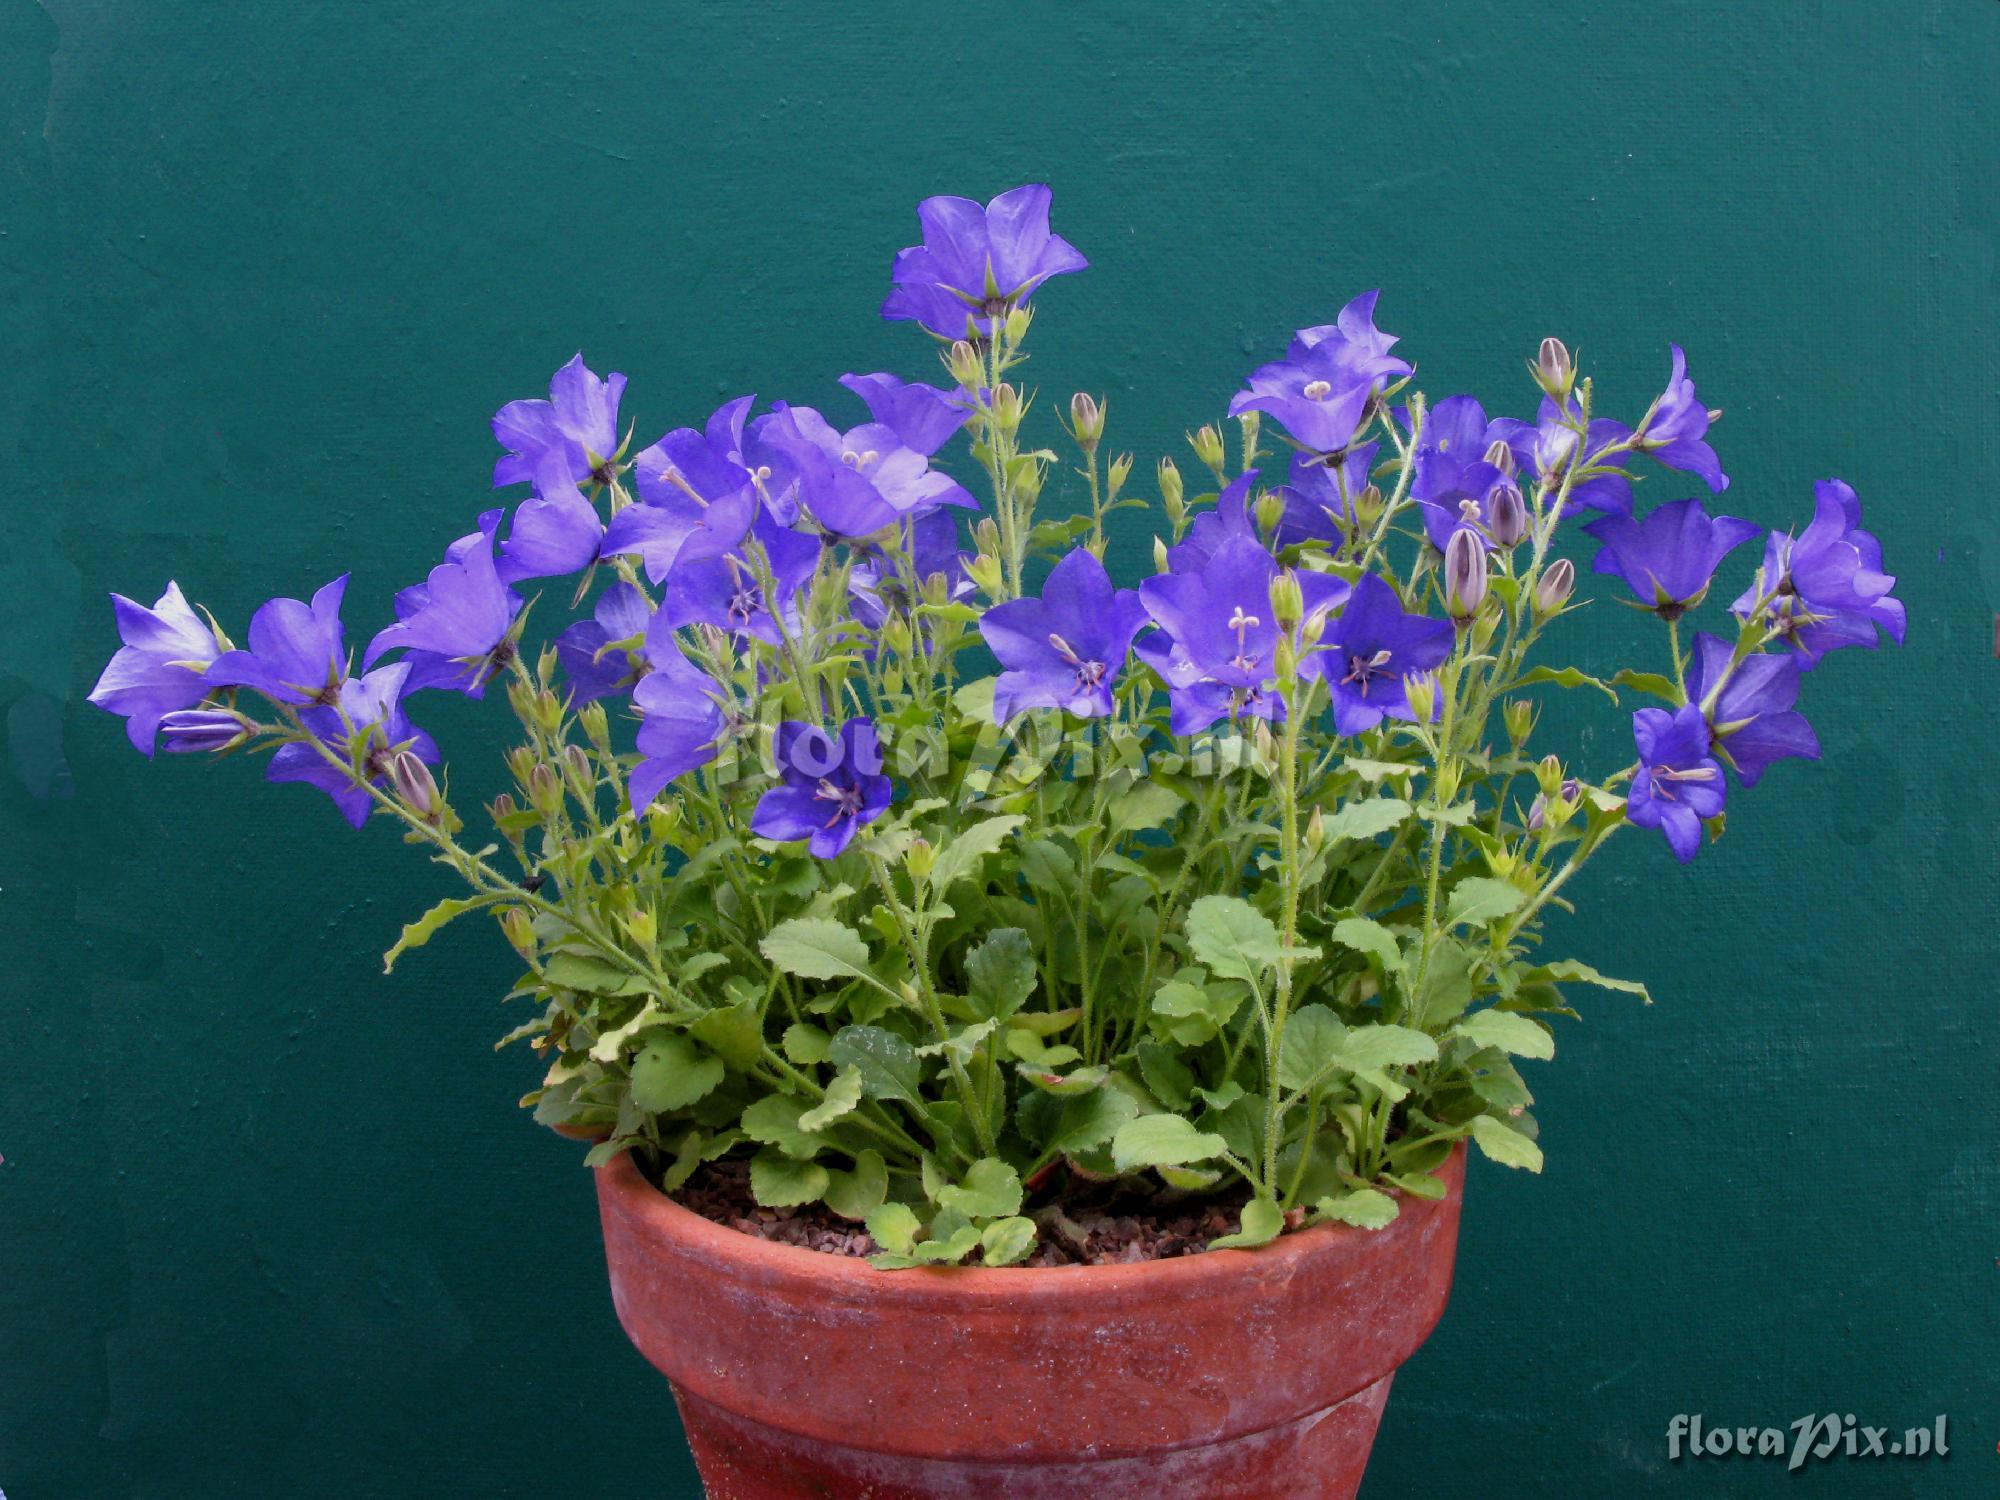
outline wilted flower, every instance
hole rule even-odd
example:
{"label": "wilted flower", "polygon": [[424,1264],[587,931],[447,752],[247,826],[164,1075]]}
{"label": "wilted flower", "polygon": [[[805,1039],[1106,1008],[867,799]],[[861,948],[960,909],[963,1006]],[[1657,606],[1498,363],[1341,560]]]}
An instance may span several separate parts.
{"label": "wilted flower", "polygon": [[776,731],[776,753],[781,784],[764,793],[754,809],[750,828],[759,837],[782,842],[805,840],[813,856],[830,860],[846,850],[858,831],[887,810],[894,791],[890,779],[882,774],[883,760],[875,728],[869,719],[857,718],[846,721],[837,739],[822,728],[789,720]]}
{"label": "wilted flower", "polygon": [[993,704],[995,719],[1002,723],[1031,708],[1058,707],[1080,717],[1104,717],[1112,711],[1112,686],[1124,666],[1133,638],[1146,619],[1138,591],[1115,589],[1101,562],[1087,550],[1077,549],[1058,563],[1045,580],[1040,598],[1013,599],[986,612],[978,625],[987,645],[1004,669],[996,681]]}
{"label": "wilted flower", "polygon": [[1050,188],[1032,183],[1001,194],[983,207],[973,200],[948,196],[927,198],[917,207],[925,243],[899,251],[891,271],[895,286],[881,308],[885,320],[914,320],[942,338],[986,337],[1014,306],[1026,302],[1048,277],[1087,268],[1088,261],[1065,240],[1049,232]]}
{"label": "wilted flower", "polygon": [[1658,708],[1641,709],[1634,715],[1633,728],[1641,763],[1628,792],[1626,815],[1635,826],[1659,829],[1678,860],[1687,864],[1699,850],[1703,821],[1722,812],[1726,794],[1722,768],[1710,753],[1709,730],[1698,705],[1691,704],[1674,713]]}

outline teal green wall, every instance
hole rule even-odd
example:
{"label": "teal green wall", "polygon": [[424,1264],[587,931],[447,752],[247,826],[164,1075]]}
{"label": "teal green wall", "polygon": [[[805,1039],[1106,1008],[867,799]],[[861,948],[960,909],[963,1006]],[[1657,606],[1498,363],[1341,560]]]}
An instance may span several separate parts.
{"label": "teal green wall", "polygon": [[[2000,1489],[1994,1007],[2000,554],[1995,454],[2000,8],[1988,0],[1605,4],[1092,4],[759,6],[5,0],[0,5],[0,885],[0,1488],[15,1499],[695,1495],[666,1393],[614,1324],[578,1154],[514,1114],[530,1058],[490,1052],[512,966],[486,933],[455,929],[386,980],[376,954],[445,885],[382,829],[355,835],[301,788],[264,788],[250,765],[144,764],[83,697],[113,642],[105,591],[151,596],[171,576],[230,620],[351,566],[350,615],[363,636],[487,498],[488,415],[581,349],[632,377],[626,408],[645,439],[742,390],[840,406],[843,370],[925,370],[923,338],[874,314],[919,196],[1053,182],[1058,225],[1096,264],[1047,291],[1034,371],[1047,393],[1108,389],[1116,441],[1150,459],[1219,409],[1245,369],[1370,285],[1430,390],[1528,408],[1520,361],[1547,332],[1581,345],[1613,410],[1639,411],[1682,341],[1721,424],[1733,511],[1796,524],[1824,473],[1857,485],[1911,607],[1907,650],[1835,660],[1808,685],[1825,764],[1779,767],[1690,872],[1633,837],[1588,878],[1562,940],[1607,971],[1648,977],[1656,1007],[1599,998],[1540,1077],[1547,1174],[1474,1171],[1455,1304],[1396,1388],[1369,1496],[1990,1495]],[[1662,1433],[1675,1412],[1758,1425],[1831,1409],[1899,1427],[1949,1412],[1956,1450],[1945,1465],[1845,1462],[1798,1483],[1768,1463],[1666,1464]],[[427,712],[465,784],[490,785],[495,730],[449,702]],[[1578,633],[1585,666],[1642,639],[1626,612],[1604,608]],[[1615,722],[1577,717],[1587,765],[1622,762]]]}

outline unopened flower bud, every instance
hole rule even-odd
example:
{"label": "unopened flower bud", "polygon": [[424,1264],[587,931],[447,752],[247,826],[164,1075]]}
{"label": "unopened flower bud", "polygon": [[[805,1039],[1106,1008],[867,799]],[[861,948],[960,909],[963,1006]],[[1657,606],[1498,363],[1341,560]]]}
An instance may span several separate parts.
{"label": "unopened flower bud", "polygon": [[911,874],[918,879],[926,878],[935,866],[938,855],[937,849],[926,839],[919,837],[912,840],[905,850],[904,861]]}
{"label": "unopened flower bud", "polygon": [[1574,564],[1567,558],[1556,559],[1543,574],[1535,588],[1534,601],[1537,611],[1545,615],[1551,615],[1562,609],[1573,593],[1575,581]]}
{"label": "unopened flower bud", "polygon": [[1504,475],[1511,477],[1516,471],[1517,463],[1513,450],[1503,439],[1495,439],[1489,446],[1484,456],[1484,461]]}
{"label": "unopened flower bud", "polygon": [[980,590],[990,596],[997,596],[1003,585],[1002,566],[998,558],[987,552],[982,552],[971,559],[966,565],[967,575]]}
{"label": "unopened flower bud", "polygon": [[1560,402],[1567,396],[1574,381],[1574,368],[1570,352],[1560,339],[1550,337],[1543,340],[1536,360],[1531,364],[1530,369],[1537,383],[1546,394]]}
{"label": "unopened flower bud", "polygon": [[1019,390],[1012,383],[1002,382],[993,392],[993,407],[995,419],[1003,429],[1011,431],[1018,428],[1024,411],[1023,399]]}
{"label": "unopened flower bud", "polygon": [[1182,477],[1174,461],[1168,457],[1163,457],[1159,462],[1157,471],[1164,507],[1171,522],[1178,528],[1185,516],[1184,489]]}
{"label": "unopened flower bud", "polygon": [[1477,533],[1470,528],[1462,528],[1453,532],[1446,545],[1443,568],[1447,612],[1458,622],[1468,622],[1485,600],[1489,588],[1485,546]]}
{"label": "unopened flower bud", "polygon": [[1305,832],[1305,840],[1309,851],[1316,853],[1325,844],[1325,831],[1323,809],[1319,805],[1315,805],[1308,820]]}
{"label": "unopened flower bud", "polygon": [[527,746],[515,746],[506,751],[504,759],[510,773],[517,784],[525,789],[535,764],[533,753]]}
{"label": "unopened flower bud", "polygon": [[963,390],[976,391],[981,386],[984,374],[979,356],[970,341],[958,340],[950,345],[945,361],[948,370],[956,384]]}
{"label": "unopened flower bud", "polygon": [[489,805],[489,811],[496,824],[518,811],[516,802],[511,795],[503,793],[496,797]]}
{"label": "unopened flower bud", "polygon": [[390,772],[391,780],[398,793],[414,812],[428,818],[439,808],[441,801],[438,788],[429,767],[411,750],[405,748],[395,753],[391,761]]}
{"label": "unopened flower bud", "polygon": [[1531,805],[1526,821],[1526,831],[1530,833],[1540,833],[1546,825],[1547,801],[1545,794],[1538,794]]}
{"label": "unopened flower bud", "polygon": [[1094,453],[1102,437],[1104,429],[1104,412],[1099,403],[1088,393],[1076,392],[1071,399],[1070,409],[1073,437],[1086,455]]}
{"label": "unopened flower bud", "polygon": [[1267,764],[1274,763],[1276,759],[1277,749],[1276,739],[1268,721],[1260,718],[1255,720],[1250,738],[1259,760]]}
{"label": "unopened flower bud", "polygon": [[1004,333],[1006,344],[1016,347],[1025,340],[1031,325],[1033,314],[1030,307],[1023,305],[1016,305],[1009,310],[1004,321]]}
{"label": "unopened flower bud", "polygon": [[519,907],[509,907],[501,914],[500,923],[503,933],[509,943],[523,958],[532,960],[537,951],[537,944],[534,936],[532,922],[527,911]]}
{"label": "unopened flower bud", "polygon": [[601,703],[593,700],[578,711],[578,723],[594,747],[609,754],[610,744],[607,715]]}
{"label": "unopened flower bud", "polygon": [[230,710],[193,709],[170,712],[162,717],[159,724],[164,750],[174,753],[218,753],[235,747],[249,739],[249,722]]}
{"label": "unopened flower bud", "polygon": [[1240,415],[1239,420],[1242,435],[1243,467],[1252,467],[1259,455],[1258,441],[1261,429],[1261,412],[1253,410]]}
{"label": "unopened flower bud", "polygon": [[1303,618],[1304,606],[1302,588],[1295,574],[1289,570],[1279,573],[1273,580],[1267,593],[1275,624],[1280,631],[1289,636]]}
{"label": "unopened flower bud", "polygon": [[1134,463],[1133,455],[1127,451],[1114,458],[1108,467],[1106,502],[1115,499],[1123,488],[1128,479]]}
{"label": "unopened flower bud", "polygon": [[1257,498],[1255,509],[1255,519],[1261,535],[1268,538],[1275,534],[1284,514],[1284,500],[1282,495],[1274,491],[1266,491]]}
{"label": "unopened flower bud", "polygon": [[1437,714],[1436,681],[1431,673],[1410,674],[1404,678],[1405,697],[1415,721],[1421,724],[1428,724],[1435,721]]}
{"label": "unopened flower bud", "polygon": [[528,778],[527,789],[530,799],[537,811],[545,817],[553,815],[563,804],[563,794],[561,785],[551,767],[545,763],[537,763],[533,767]]}
{"label": "unopened flower bud", "polygon": [[1219,480],[1224,479],[1225,452],[1222,436],[1214,425],[1206,425],[1187,436],[1197,459],[1216,474]]}
{"label": "unopened flower bud", "polygon": [[1502,711],[1503,721],[1512,743],[1518,747],[1530,737],[1537,717],[1534,705],[1527,700],[1515,699],[1504,703]]}
{"label": "unopened flower bud", "polygon": [[1582,796],[1582,788],[1580,783],[1575,777],[1563,779],[1560,785],[1560,796],[1565,803],[1574,806],[1580,803]]}
{"label": "unopened flower bud", "polygon": [[1352,506],[1356,521],[1363,530],[1371,529],[1380,521],[1386,503],[1380,487],[1371,482],[1362,489],[1359,494],[1353,497]]}
{"label": "unopened flower bud", "polygon": [[1528,522],[1527,508],[1520,489],[1510,480],[1503,480],[1488,493],[1486,509],[1488,534],[1494,544],[1504,549],[1511,549],[1526,537]]}
{"label": "unopened flower bud", "polygon": [[1274,671],[1279,683],[1292,683],[1297,677],[1297,651],[1290,634],[1279,635],[1274,651]]}
{"label": "unopened flower bud", "polygon": [[1559,758],[1551,753],[1537,763],[1535,774],[1537,782],[1544,793],[1556,793],[1564,780],[1564,772]]}
{"label": "unopened flower bud", "polygon": [[1169,571],[1169,548],[1163,539],[1155,536],[1153,540],[1153,553],[1157,573],[1164,574]]}

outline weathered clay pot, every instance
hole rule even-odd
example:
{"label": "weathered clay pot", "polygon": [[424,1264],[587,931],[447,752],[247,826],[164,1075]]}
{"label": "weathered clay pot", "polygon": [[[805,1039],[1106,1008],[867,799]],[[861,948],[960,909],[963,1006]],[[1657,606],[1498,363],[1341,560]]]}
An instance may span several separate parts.
{"label": "weathered clay pot", "polygon": [[599,1198],[614,1305],[629,1337],[672,1382],[689,1441],[711,1500],[946,1500],[1075,1500],[1343,1500],[1356,1494],[1394,1374],[1432,1331],[1450,1294],[1465,1164],[1462,1149],[1439,1171],[1449,1191],[1435,1203],[1404,1197],[1399,1218],[1383,1232],[1322,1225],[1252,1252],[1224,1251],[1137,1265],[1040,1269],[875,1271],[864,1262],[767,1242],[715,1224],[669,1201],[623,1156],[597,1171]]}

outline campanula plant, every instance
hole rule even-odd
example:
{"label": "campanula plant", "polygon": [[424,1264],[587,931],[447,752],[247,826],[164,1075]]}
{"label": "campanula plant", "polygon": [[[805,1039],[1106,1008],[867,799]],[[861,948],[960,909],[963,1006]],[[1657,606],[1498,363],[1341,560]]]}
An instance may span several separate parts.
{"label": "campanula plant", "polygon": [[[746,1157],[756,1199],[865,1222],[885,1266],[1026,1258],[1076,1183],[1122,1179],[1133,1194],[1222,1195],[1237,1227],[1215,1243],[1253,1247],[1307,1221],[1386,1226],[1459,1142],[1531,1171],[1542,1161],[1520,1061],[1550,1058],[1571,985],[1644,990],[1538,949],[1545,918],[1590,858],[1626,826],[1652,830],[1686,863],[1783,760],[1820,754],[1805,713],[1829,653],[1903,637],[1904,611],[1850,486],[1825,480],[1804,526],[1776,530],[1714,509],[1729,486],[1682,349],[1659,397],[1629,421],[1598,411],[1590,382],[1555,338],[1531,362],[1531,416],[1493,416],[1471,395],[1427,401],[1369,293],[1293,337],[1192,440],[1201,483],[1161,460],[1154,503],[1135,494],[1131,456],[1105,457],[1106,402],[1076,395],[1061,438],[1020,378],[1036,308],[1087,261],[1049,226],[1049,189],[1029,185],[985,203],[937,197],[919,207],[924,241],[896,255],[883,318],[915,322],[942,359],[940,383],[849,373],[820,409],[744,396],[634,452],[622,374],[600,379],[579,357],[493,419],[503,492],[366,638],[343,625],[345,577],[257,610],[239,646],[170,584],[152,608],[114,597],[121,645],[92,694],[145,753],[270,751],[267,778],[316,787],[350,821],[396,825],[464,885],[402,931],[389,962],[468,914],[493,919],[522,962],[520,1040],[541,1057],[535,1117],[593,1140],[591,1162],[628,1152],[670,1193],[707,1161]],[[513,790],[461,817],[422,724],[426,694],[505,698],[522,736],[506,759]],[[1600,680],[1551,655],[1587,578],[1660,624],[1657,657]],[[1596,688],[1632,712],[1628,752],[1588,769],[1534,744],[1538,692]],[[1112,518],[1143,508],[1155,518],[1154,574],[1122,577],[1107,549]],[[1052,519],[1039,502],[1060,478],[1077,502]]]}

